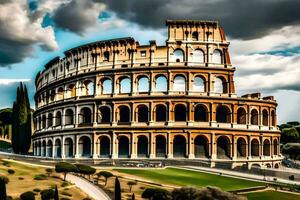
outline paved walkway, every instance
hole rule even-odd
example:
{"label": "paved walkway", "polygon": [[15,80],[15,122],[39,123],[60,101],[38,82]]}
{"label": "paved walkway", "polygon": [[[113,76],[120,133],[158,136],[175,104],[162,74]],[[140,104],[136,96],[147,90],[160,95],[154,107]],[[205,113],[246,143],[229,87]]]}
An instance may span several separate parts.
{"label": "paved walkway", "polygon": [[102,189],[91,183],[85,179],[71,174],[67,174],[66,179],[68,181],[73,183],[79,188],[85,192],[85,193],[91,197],[96,200],[111,200],[110,198]]}

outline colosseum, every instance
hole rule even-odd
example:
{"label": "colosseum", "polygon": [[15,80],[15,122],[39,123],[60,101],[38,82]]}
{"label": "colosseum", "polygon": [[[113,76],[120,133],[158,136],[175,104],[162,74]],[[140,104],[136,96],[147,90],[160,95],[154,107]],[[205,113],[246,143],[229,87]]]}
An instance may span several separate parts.
{"label": "colosseum", "polygon": [[215,21],[173,20],[168,20],[166,24],[168,32],[166,43],[161,47],[151,40],[148,45],[141,45],[131,37],[93,42],[66,51],[63,58],[57,57],[46,64],[44,70],[37,75],[35,82],[37,90],[35,95],[36,109],[34,114],[35,130],[33,136],[33,145],[34,155],[43,158],[59,159],[118,160],[156,160],[171,161],[180,160],[206,162],[212,167],[219,163],[226,163],[233,167],[240,166],[278,167],[282,159],[279,148],[280,134],[276,125],[276,102],[272,96],[262,97],[260,93],[247,94],[240,97],[236,96],[234,81],[235,68],[231,63],[228,49],[229,45],[222,27]]}

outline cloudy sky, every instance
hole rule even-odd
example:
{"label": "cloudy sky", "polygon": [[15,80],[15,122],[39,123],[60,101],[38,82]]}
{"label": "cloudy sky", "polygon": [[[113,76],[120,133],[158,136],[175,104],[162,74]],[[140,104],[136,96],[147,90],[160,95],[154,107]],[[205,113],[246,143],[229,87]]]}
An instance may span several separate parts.
{"label": "cloudy sky", "polygon": [[300,121],[300,0],[249,0],[245,1],[237,0],[0,0],[0,108],[11,107],[15,96],[15,90],[19,81],[24,81],[29,89],[31,97],[32,106],[34,106],[33,95],[35,91],[34,80],[36,73],[43,69],[43,65],[52,58],[56,56],[63,56],[63,52],[68,49],[88,42],[119,37],[131,36],[143,44],[147,44],[149,40],[155,40],[160,44],[164,44],[166,38],[165,19],[174,19],[218,20],[223,27],[231,44],[230,49],[232,62],[236,69],[236,86],[238,95],[250,92],[260,91],[264,95],[274,95],[278,102],[278,117],[279,123],[295,120]]}

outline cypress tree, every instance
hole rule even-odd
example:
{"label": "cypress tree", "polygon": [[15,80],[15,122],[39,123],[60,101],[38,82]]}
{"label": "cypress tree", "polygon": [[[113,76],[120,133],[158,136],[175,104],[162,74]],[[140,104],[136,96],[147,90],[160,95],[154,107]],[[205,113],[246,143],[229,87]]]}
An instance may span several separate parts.
{"label": "cypress tree", "polygon": [[12,146],[15,153],[19,153],[24,154],[28,153],[30,146],[31,142],[31,138],[32,128],[31,130],[32,122],[31,124],[32,119],[29,100],[26,85],[24,88],[22,83],[22,81],[17,89],[17,95],[16,100],[13,105],[12,126]]}
{"label": "cypress tree", "polygon": [[115,182],[115,198],[113,199],[117,200],[121,200],[121,190],[120,183],[118,179],[118,177],[116,177]]}
{"label": "cypress tree", "polygon": [[0,200],[6,200],[7,199],[6,188],[6,184],[4,179],[2,178],[0,178]]}
{"label": "cypress tree", "polygon": [[59,200],[59,196],[57,186],[55,187],[54,200]]}

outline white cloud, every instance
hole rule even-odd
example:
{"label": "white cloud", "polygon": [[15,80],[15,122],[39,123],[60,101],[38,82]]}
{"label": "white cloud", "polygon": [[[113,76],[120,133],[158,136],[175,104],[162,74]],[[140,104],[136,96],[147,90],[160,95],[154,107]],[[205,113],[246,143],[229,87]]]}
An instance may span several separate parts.
{"label": "white cloud", "polygon": [[8,85],[21,82],[28,82],[31,80],[29,79],[0,79],[0,85]]}

